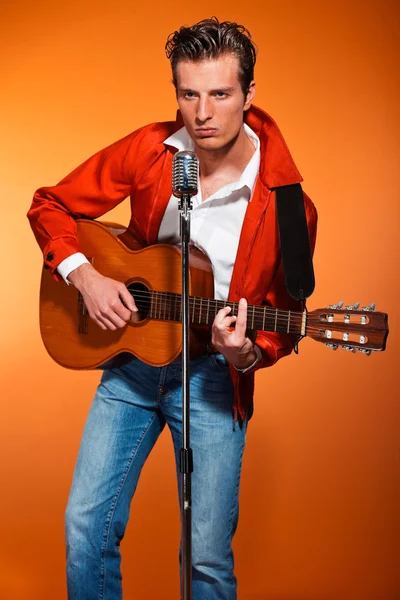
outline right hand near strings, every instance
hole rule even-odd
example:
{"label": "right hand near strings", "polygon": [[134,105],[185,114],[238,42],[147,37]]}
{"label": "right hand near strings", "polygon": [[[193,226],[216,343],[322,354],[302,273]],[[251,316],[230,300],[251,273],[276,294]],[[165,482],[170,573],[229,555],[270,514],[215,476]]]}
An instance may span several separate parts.
{"label": "right hand near strings", "polygon": [[122,283],[102,275],[90,264],[86,263],[76,268],[68,275],[68,279],[81,293],[86,307],[90,316],[99,327],[104,330],[113,330],[124,327],[131,318],[132,312],[138,312],[133,298],[126,286]]}

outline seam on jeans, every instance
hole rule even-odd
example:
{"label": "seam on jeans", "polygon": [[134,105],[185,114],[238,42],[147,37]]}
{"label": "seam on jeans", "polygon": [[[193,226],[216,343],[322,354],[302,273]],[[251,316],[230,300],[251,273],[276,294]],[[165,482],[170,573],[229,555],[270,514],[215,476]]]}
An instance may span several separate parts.
{"label": "seam on jeans", "polygon": [[104,600],[106,570],[105,565],[105,556],[110,534],[111,527],[117,504],[131,468],[134,460],[147,434],[157,415],[155,413],[147,425],[143,430],[142,435],[133,451],[123,474],[122,480],[118,488],[114,499],[113,500],[108,517],[108,522],[106,519],[106,533],[103,544],[101,555],[101,567],[100,572],[101,578],[100,599]]}
{"label": "seam on jeans", "polygon": [[[236,485],[235,502],[230,515],[228,527],[230,542],[231,545],[232,543],[233,536],[236,530],[238,518],[239,504],[239,491],[241,475],[243,456],[245,447],[246,437],[246,429],[244,435],[241,452],[239,466],[238,476]],[[233,519],[236,512],[237,517],[236,522],[235,531],[233,531]],[[232,581],[236,580],[233,573]],[[233,568],[232,566],[232,574],[233,572]],[[233,560],[233,554],[232,557]]]}

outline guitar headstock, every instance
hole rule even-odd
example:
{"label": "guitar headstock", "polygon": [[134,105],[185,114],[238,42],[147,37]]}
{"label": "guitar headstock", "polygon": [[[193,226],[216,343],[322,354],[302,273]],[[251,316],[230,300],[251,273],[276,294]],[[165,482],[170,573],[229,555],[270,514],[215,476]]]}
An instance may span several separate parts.
{"label": "guitar headstock", "polygon": [[374,351],[384,351],[388,334],[388,314],[375,311],[375,304],[363,307],[359,310],[360,303],[343,307],[343,301],[323,309],[317,309],[308,313],[307,320],[306,334],[315,340],[324,343],[329,347],[335,350],[341,347],[345,350],[353,352],[358,351],[369,356]]}

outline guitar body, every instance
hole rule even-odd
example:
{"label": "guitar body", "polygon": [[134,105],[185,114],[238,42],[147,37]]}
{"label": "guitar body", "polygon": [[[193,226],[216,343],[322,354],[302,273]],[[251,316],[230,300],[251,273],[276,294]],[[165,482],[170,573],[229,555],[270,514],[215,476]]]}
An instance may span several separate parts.
{"label": "guitar body", "polygon": [[[121,352],[129,352],[150,365],[161,366],[168,364],[180,355],[182,347],[182,323],[149,317],[148,291],[154,290],[181,295],[181,254],[177,247],[163,244],[138,249],[138,244],[130,241],[129,234],[122,229],[120,239],[116,234],[119,226],[113,225],[112,229],[96,221],[77,220],[77,234],[83,252],[95,268],[103,275],[122,282],[133,291],[133,297],[143,298],[143,311],[139,311],[137,319],[130,321],[124,328],[113,331],[103,331],[91,319],[87,313],[81,296],[76,288],[54,280],[48,270],[43,269],[40,296],[40,328],[43,341],[50,356],[61,365],[73,369],[89,369],[98,367]],[[190,259],[189,295],[213,298],[213,277],[211,265],[202,253],[193,248]],[[209,338],[209,329],[192,327],[190,343],[194,356],[202,352]]]}

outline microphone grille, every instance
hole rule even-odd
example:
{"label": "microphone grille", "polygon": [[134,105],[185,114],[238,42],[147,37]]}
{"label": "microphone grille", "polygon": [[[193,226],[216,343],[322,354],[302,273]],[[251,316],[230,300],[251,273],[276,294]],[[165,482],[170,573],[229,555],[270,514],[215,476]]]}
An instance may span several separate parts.
{"label": "microphone grille", "polygon": [[173,158],[172,173],[172,189],[173,193],[176,197],[180,197],[185,194],[191,196],[195,196],[198,191],[198,186],[199,164],[198,159],[195,153],[190,151],[182,151],[175,154]]}

